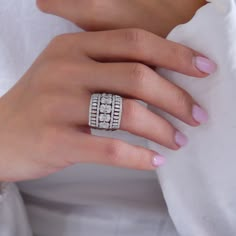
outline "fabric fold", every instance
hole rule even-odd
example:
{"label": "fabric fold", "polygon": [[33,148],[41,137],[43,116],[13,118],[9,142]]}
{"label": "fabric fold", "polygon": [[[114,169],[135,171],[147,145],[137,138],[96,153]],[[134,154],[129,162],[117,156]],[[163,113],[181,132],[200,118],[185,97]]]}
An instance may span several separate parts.
{"label": "fabric fold", "polygon": [[196,14],[191,21],[186,24],[178,26],[169,34],[168,39],[181,43],[194,49],[204,54],[215,61],[218,65],[218,71],[214,74],[205,79],[199,79],[162,69],[160,71],[161,74],[190,93],[201,105],[207,109],[210,115],[210,119],[208,123],[197,128],[190,127],[153,107],[149,108],[165,117],[188,136],[190,140],[188,146],[177,152],[170,151],[150,141],[148,145],[151,148],[158,151],[168,157],[168,162],[157,172],[169,211],[171,217],[178,231],[181,236],[208,236],[212,235],[217,236],[231,236],[236,235],[236,185],[234,180],[236,179],[236,154],[235,149],[236,125],[235,127],[236,115],[235,107],[236,95],[235,91],[236,85],[236,73],[235,69],[236,63],[236,2],[233,0],[212,0],[210,3],[200,9]]}

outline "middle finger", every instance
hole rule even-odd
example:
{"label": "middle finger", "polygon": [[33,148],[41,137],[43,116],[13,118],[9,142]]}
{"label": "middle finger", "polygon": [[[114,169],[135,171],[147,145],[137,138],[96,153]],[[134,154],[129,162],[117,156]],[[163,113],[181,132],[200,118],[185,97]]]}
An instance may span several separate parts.
{"label": "middle finger", "polygon": [[116,93],[128,97],[138,99],[155,106],[159,108],[192,126],[197,126],[207,121],[207,114],[205,110],[198,105],[198,104],[186,91],[160,76],[157,73],[147,66],[140,63],[98,63],[93,65],[93,73],[90,73],[91,77],[87,79],[86,85],[90,92],[103,92]]}

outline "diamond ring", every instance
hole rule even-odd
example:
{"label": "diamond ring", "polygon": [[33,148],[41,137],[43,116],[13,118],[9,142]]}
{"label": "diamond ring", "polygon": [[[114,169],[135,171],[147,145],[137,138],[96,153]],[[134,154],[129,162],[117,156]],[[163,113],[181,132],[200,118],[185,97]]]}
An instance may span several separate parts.
{"label": "diamond ring", "polygon": [[89,126],[92,128],[107,130],[116,130],[120,128],[121,119],[122,113],[122,97],[118,95],[102,93],[93,93],[91,97],[90,103],[89,116]]}

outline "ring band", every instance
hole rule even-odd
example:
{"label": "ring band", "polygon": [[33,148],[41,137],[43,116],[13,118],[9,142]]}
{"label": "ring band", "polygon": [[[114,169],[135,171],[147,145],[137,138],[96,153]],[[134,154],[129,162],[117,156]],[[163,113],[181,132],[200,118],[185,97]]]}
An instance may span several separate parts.
{"label": "ring band", "polygon": [[90,103],[89,116],[89,125],[91,128],[107,130],[116,130],[120,128],[121,119],[122,115],[122,97],[118,95],[102,93],[93,93],[91,97]]}

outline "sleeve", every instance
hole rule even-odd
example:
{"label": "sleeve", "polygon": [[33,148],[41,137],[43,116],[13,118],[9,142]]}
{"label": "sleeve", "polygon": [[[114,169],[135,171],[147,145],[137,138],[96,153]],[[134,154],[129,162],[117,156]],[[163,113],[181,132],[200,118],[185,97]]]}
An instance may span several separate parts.
{"label": "sleeve", "polygon": [[19,192],[15,184],[11,183],[0,183],[0,235],[3,236],[32,236],[32,234],[29,223],[27,217],[23,202]]}

